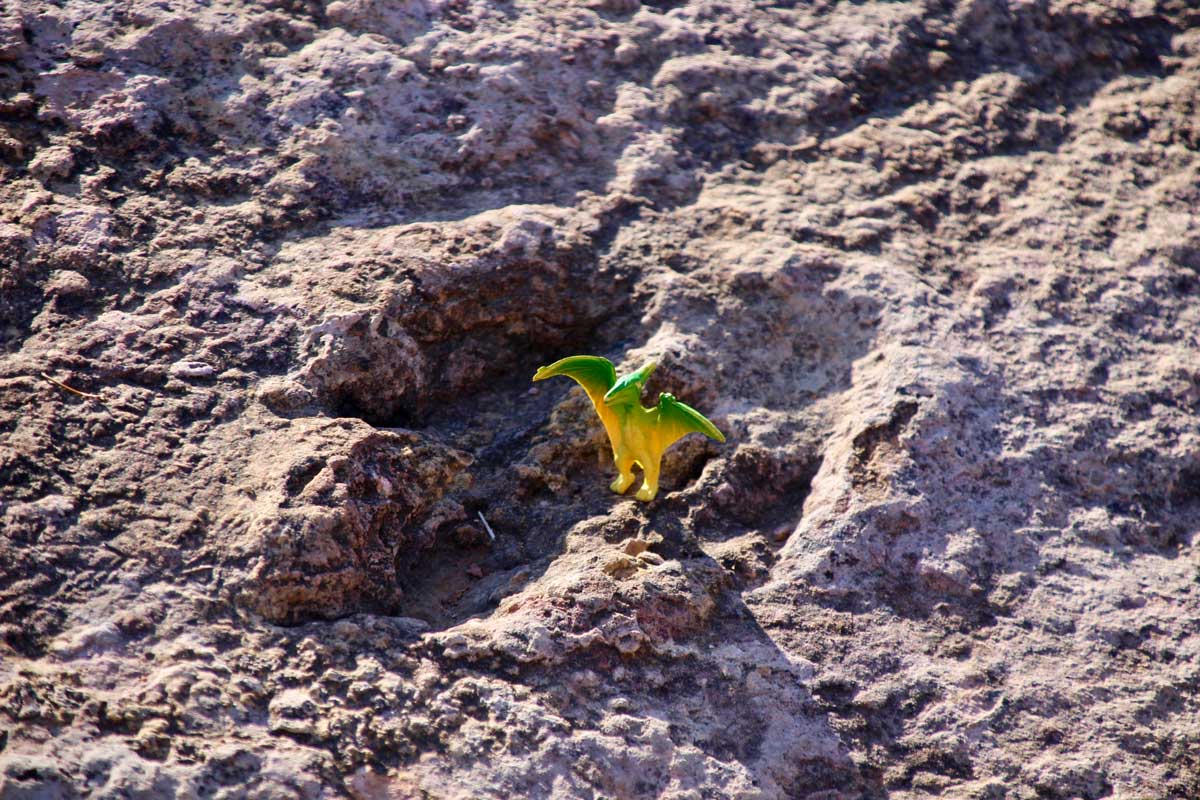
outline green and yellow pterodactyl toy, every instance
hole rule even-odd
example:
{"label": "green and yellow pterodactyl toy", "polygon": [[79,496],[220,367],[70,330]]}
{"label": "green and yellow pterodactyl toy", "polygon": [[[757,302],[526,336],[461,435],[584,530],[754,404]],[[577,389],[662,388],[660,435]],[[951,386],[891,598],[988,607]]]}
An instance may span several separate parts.
{"label": "green and yellow pterodactyl toy", "polygon": [[641,405],[641,391],[657,364],[652,362],[618,379],[613,364],[602,356],[570,356],[537,370],[532,380],[537,381],[560,375],[568,376],[580,384],[588,395],[609,436],[618,475],[609,488],[622,495],[635,480],[632,470],[634,464],[640,465],[645,479],[636,496],[638,500],[649,501],[657,495],[661,457],[669,446],[688,433],[698,432],[720,442],[726,441],[724,435],[704,416],[668,393],[662,393],[655,408],[648,409]]}

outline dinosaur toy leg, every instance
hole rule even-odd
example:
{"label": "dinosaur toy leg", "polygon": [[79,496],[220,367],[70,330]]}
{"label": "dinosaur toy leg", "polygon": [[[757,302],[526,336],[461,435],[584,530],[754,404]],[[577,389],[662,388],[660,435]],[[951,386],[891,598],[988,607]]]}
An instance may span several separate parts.
{"label": "dinosaur toy leg", "polygon": [[619,456],[615,456],[614,461],[619,473],[617,478],[610,485],[610,489],[617,494],[622,494],[631,486],[635,479],[632,468],[634,462],[632,458]]}
{"label": "dinosaur toy leg", "polygon": [[658,489],[658,483],[660,468],[659,460],[655,459],[648,459],[643,464],[643,485],[636,494],[637,499],[643,501],[650,501],[656,496]]}

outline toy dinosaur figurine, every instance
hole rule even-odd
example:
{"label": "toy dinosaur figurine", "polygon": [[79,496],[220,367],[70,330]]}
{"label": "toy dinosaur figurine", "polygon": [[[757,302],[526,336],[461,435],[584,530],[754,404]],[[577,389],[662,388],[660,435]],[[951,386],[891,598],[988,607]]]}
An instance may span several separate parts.
{"label": "toy dinosaur figurine", "polygon": [[635,480],[632,469],[636,463],[644,472],[644,483],[635,496],[641,501],[650,501],[657,495],[661,456],[671,444],[690,432],[698,432],[720,442],[726,441],[724,435],[704,416],[668,393],[662,393],[655,408],[647,409],[641,405],[641,391],[657,364],[652,362],[618,379],[613,364],[605,358],[593,356],[571,356],[539,369],[532,379],[536,381],[560,375],[568,376],[580,384],[588,395],[609,436],[618,476],[609,487],[616,493],[623,494]]}

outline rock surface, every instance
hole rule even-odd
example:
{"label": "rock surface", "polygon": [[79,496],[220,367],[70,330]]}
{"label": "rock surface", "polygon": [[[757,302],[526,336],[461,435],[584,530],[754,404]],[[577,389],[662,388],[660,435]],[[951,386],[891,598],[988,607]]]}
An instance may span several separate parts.
{"label": "rock surface", "polygon": [[[449,798],[1197,798],[1200,787],[1200,15],[1187,0],[967,0],[842,3],[410,0],[24,1],[0,10],[0,797]],[[577,351],[602,354],[627,367],[658,359],[651,392],[669,391],[708,414],[729,436],[724,446],[692,436],[668,453],[661,496],[648,506],[610,494],[607,443],[581,392],[564,381],[530,385],[536,366]]]}

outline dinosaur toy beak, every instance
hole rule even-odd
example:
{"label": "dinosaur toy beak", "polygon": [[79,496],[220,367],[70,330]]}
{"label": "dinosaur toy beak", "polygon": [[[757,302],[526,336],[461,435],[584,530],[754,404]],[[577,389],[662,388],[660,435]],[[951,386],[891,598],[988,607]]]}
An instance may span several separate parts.
{"label": "dinosaur toy beak", "polygon": [[645,383],[657,366],[655,362],[649,362],[641,368],[622,377],[612,386],[604,396],[604,403],[610,403],[620,395],[630,389],[634,389],[638,398]]}

